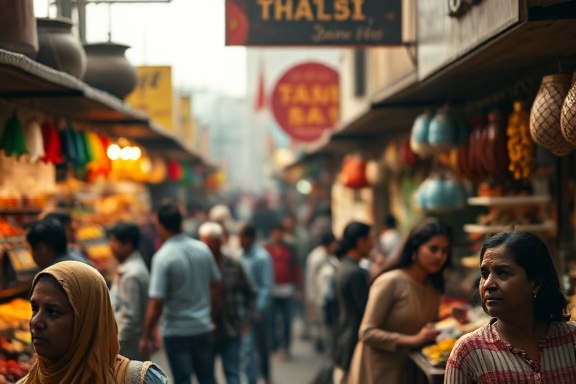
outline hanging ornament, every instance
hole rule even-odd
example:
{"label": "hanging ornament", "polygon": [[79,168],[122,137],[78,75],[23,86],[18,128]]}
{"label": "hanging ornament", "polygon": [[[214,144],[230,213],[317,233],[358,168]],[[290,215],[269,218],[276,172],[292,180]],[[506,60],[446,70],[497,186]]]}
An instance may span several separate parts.
{"label": "hanging ornament", "polygon": [[21,122],[17,118],[16,112],[14,112],[12,117],[7,121],[4,127],[3,135],[0,139],[0,149],[3,149],[7,156],[14,156],[18,158],[22,155],[27,153],[26,148],[23,129]]}
{"label": "hanging ornament", "polygon": [[25,146],[28,153],[30,157],[30,161],[34,163],[44,156],[44,146],[40,124],[38,122],[34,116],[26,124],[24,128]]}
{"label": "hanging ornament", "polygon": [[55,164],[59,164],[64,161],[62,151],[62,145],[59,134],[54,124],[50,121],[46,120],[41,127],[43,144],[44,148],[44,155],[41,160],[47,162]]}

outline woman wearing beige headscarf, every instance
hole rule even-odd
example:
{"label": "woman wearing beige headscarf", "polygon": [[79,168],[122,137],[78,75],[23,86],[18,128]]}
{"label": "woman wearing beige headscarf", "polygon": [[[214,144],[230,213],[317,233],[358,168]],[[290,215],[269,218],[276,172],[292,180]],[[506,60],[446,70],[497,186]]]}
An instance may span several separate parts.
{"label": "woman wearing beige headscarf", "polygon": [[150,362],[131,361],[119,354],[118,332],[107,287],[104,278],[93,268],[77,261],[64,261],[56,264],[38,273],[33,281],[31,295],[32,315],[30,327],[36,360],[27,376],[20,380],[17,384],[57,384],[61,383],[74,384],[87,383],[110,384],[160,384],[168,382],[166,377],[159,368]]}

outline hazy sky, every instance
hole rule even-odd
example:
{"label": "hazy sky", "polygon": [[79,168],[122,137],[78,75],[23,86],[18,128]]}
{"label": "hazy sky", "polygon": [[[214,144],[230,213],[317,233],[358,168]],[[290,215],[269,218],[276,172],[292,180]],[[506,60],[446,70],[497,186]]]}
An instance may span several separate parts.
{"label": "hazy sky", "polygon": [[[236,96],[244,95],[246,91],[246,55],[244,47],[228,47],[224,46],[225,24],[224,0],[174,0],[166,4],[112,4],[109,8],[108,4],[92,4],[87,6],[87,42],[100,42],[108,40],[109,20],[109,9],[112,22],[112,41],[132,46],[127,52],[127,56],[134,65],[173,65],[173,84],[180,88],[206,88],[223,91]],[[48,7],[49,0],[34,0],[36,17],[55,16],[56,10],[54,6]]]}

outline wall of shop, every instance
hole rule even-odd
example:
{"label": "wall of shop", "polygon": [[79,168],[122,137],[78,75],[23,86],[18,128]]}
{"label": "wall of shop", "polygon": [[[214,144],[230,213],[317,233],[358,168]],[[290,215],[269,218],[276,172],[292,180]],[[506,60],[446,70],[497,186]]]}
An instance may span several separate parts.
{"label": "wall of shop", "polygon": [[463,1],[433,0],[418,0],[418,79],[422,80],[488,40],[496,36],[501,32],[519,23],[521,12],[521,1],[502,0],[484,0],[464,11],[459,16],[449,17],[449,3],[467,3]]}

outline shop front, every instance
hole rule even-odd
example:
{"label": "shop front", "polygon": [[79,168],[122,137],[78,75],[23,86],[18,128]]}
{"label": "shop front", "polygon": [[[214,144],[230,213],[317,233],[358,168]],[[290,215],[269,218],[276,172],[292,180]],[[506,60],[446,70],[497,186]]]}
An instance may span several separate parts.
{"label": "shop front", "polygon": [[[433,215],[450,224],[455,232],[454,263],[441,313],[446,318],[440,325],[451,337],[468,332],[481,323],[458,324],[448,315],[455,305],[469,305],[478,271],[478,251],[483,239],[491,234],[512,228],[529,230],[547,237],[557,248],[558,272],[567,283],[574,274],[574,148],[567,117],[562,124],[562,115],[572,116],[572,77],[575,68],[576,46],[566,37],[576,33],[576,6],[570,1],[452,2],[438,0],[411,2],[417,34],[404,48],[350,51],[345,54],[341,98],[343,114],[339,129],[310,152],[309,157],[320,149],[332,153],[345,173],[350,157],[360,158],[365,177],[364,184],[349,185],[345,191],[336,180],[333,204],[334,220],[349,220],[346,211],[351,208],[378,228],[387,212],[395,216],[404,235],[419,218]],[[449,340],[413,355],[414,364],[426,373],[429,382],[442,382],[444,362],[452,348]],[[574,287],[565,286],[569,294]],[[370,204],[358,204],[359,199]]]}

